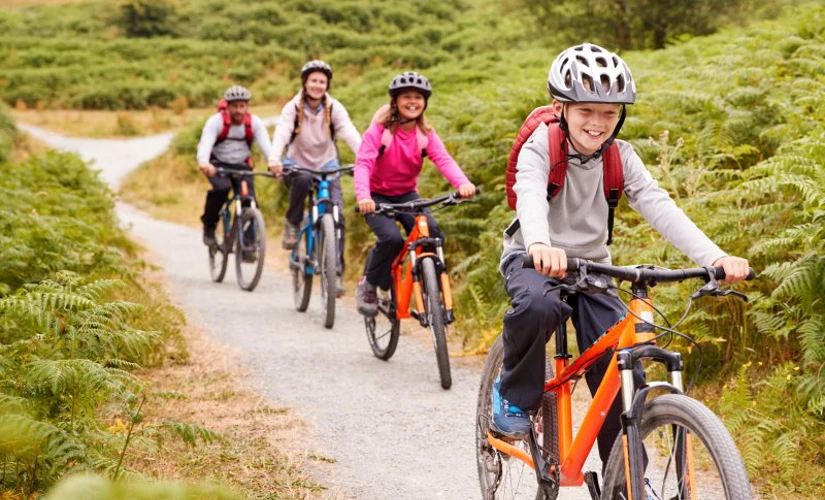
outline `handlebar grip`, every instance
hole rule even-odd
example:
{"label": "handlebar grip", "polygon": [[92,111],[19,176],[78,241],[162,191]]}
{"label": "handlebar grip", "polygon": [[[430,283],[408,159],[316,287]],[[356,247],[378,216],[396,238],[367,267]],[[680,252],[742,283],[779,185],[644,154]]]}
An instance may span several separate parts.
{"label": "handlebar grip", "polygon": [[[526,253],[522,255],[522,268],[531,269],[535,269],[534,261],[530,254]],[[576,271],[579,266],[579,258],[573,258],[567,257],[567,271]]]}
{"label": "handlebar grip", "polygon": [[[726,276],[723,267],[714,267],[716,280],[724,280]],[[747,277],[745,278],[747,282],[748,281],[755,279],[756,274],[754,268],[749,268],[749,272]]]}

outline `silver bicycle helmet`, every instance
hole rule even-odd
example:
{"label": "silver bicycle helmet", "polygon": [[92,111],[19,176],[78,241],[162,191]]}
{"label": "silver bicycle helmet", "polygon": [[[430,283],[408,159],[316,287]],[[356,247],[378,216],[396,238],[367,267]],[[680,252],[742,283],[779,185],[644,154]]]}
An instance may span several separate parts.
{"label": "silver bicycle helmet", "polygon": [[428,79],[424,76],[416,72],[409,71],[400,74],[393,78],[388,89],[389,95],[394,98],[403,90],[408,89],[414,89],[419,91],[424,95],[425,99],[428,99],[432,93],[432,87]]}
{"label": "silver bicycle helmet", "polygon": [[585,43],[568,48],[560,53],[552,63],[548,77],[548,89],[552,97],[561,102],[585,102],[627,104],[633,104],[636,99],[635,83],[627,64],[616,54],[594,44]]}
{"label": "silver bicycle helmet", "polygon": [[229,88],[225,91],[224,97],[227,102],[238,101],[251,101],[251,94],[249,90],[242,86],[236,85]]}
{"label": "silver bicycle helmet", "polygon": [[321,60],[313,60],[308,62],[302,67],[301,72],[301,78],[303,83],[305,83],[309,75],[314,72],[320,72],[324,73],[327,77],[328,81],[328,86],[331,81],[333,76],[332,68],[328,64]]}

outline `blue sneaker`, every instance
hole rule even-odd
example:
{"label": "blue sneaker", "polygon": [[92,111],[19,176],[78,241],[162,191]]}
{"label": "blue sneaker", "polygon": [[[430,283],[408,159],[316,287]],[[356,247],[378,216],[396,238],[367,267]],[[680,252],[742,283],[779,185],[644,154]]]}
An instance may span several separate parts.
{"label": "blue sneaker", "polygon": [[500,387],[500,375],[493,384],[492,391],[493,418],[491,424],[492,429],[496,432],[510,438],[517,439],[525,439],[528,435],[531,428],[531,424],[527,412],[516,406],[509,403],[506,399],[502,398],[499,391]]}

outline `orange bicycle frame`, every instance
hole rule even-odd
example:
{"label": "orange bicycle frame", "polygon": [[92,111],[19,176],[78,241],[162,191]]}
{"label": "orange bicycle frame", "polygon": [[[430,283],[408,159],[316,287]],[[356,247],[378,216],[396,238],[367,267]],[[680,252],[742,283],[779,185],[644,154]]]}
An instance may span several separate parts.
{"label": "orange bicycle frame", "polygon": [[[556,393],[557,400],[559,444],[560,486],[581,486],[584,482],[583,465],[602,427],[605,418],[620,390],[621,386],[615,351],[654,340],[654,333],[645,331],[647,325],[636,317],[652,321],[654,308],[649,298],[641,299],[635,298],[630,301],[629,306],[634,315],[628,315],[608,330],[590,347],[571,363],[569,357],[557,356],[554,362],[556,377],[545,382],[544,391]],[[572,403],[572,383],[583,375],[585,371],[604,355],[612,352],[612,359],[608,369],[594,396],[577,435],[573,438]],[[488,434],[488,441],[491,446],[520,460],[535,468],[532,458],[506,442]]]}
{"label": "orange bicycle frame", "polygon": [[[411,317],[411,298],[415,296],[417,315],[424,315],[424,302],[420,282],[413,275],[413,268],[417,259],[428,256],[440,260],[440,256],[432,252],[427,252],[420,246],[415,246],[414,254],[410,252],[410,246],[419,239],[431,237],[427,217],[423,213],[415,216],[415,223],[406,240],[403,247],[394,260],[392,266],[392,272],[393,285],[396,291],[396,319],[407,319]],[[445,308],[448,312],[452,310],[451,292],[449,277],[446,272],[442,272],[440,278]]]}

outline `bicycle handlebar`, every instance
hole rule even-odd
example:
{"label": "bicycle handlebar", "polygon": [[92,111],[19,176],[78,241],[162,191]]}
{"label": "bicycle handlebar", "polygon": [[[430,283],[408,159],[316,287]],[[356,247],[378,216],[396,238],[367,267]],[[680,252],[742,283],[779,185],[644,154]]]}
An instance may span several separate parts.
{"label": "bicycle handlebar", "polygon": [[[595,272],[614,277],[618,279],[635,283],[670,282],[681,281],[692,278],[704,278],[707,282],[712,272],[714,280],[725,280],[725,273],[722,267],[708,267],[672,270],[637,267],[622,267],[599,263],[588,260],[576,258],[567,258],[567,268],[570,272],[582,269]],[[522,258],[522,268],[535,268],[532,256],[525,253]],[[754,268],[750,268],[746,280],[752,280],[755,276]]]}
{"label": "bicycle handlebar", "polygon": [[228,176],[232,175],[243,176],[260,176],[273,177],[272,173],[266,172],[254,172],[250,170],[248,171],[229,169],[215,167],[215,175]]}
{"label": "bicycle handlebar", "polygon": [[302,171],[314,175],[318,175],[324,177],[334,174],[341,173],[350,173],[354,170],[354,165],[347,165],[339,166],[338,168],[329,170],[314,170],[298,165],[291,165],[289,166],[284,166],[283,169],[285,173]]}
{"label": "bicycle handlebar", "polygon": [[[451,193],[430,199],[419,199],[404,203],[381,203],[377,204],[376,210],[372,212],[374,214],[391,216],[398,212],[411,213],[421,212],[426,208],[439,204],[446,206],[456,205],[465,202],[470,201],[470,199],[461,198],[458,192]],[[481,190],[477,186],[476,191],[476,195],[481,194]],[[359,207],[355,206],[355,213],[361,213]]]}

